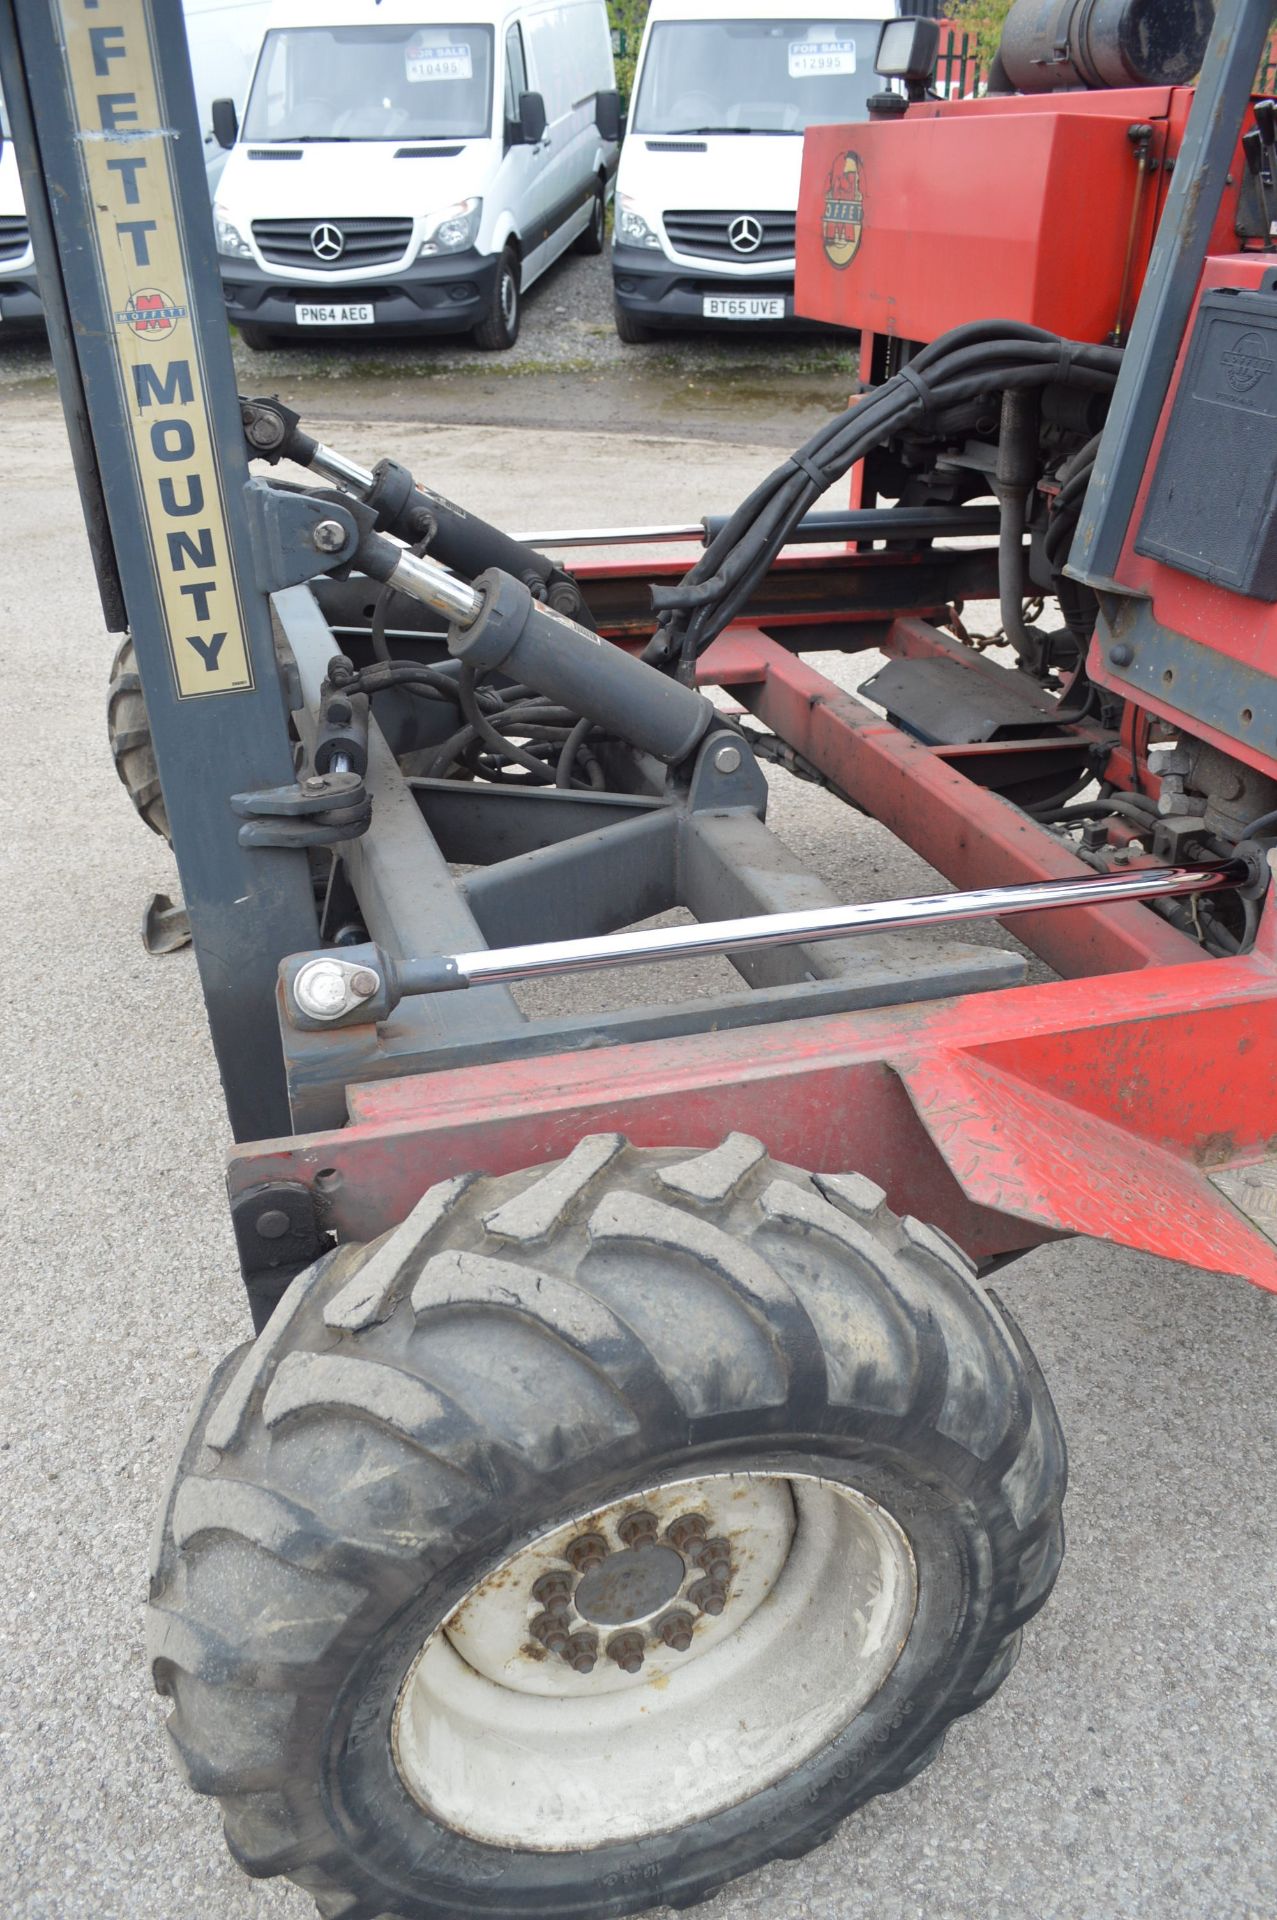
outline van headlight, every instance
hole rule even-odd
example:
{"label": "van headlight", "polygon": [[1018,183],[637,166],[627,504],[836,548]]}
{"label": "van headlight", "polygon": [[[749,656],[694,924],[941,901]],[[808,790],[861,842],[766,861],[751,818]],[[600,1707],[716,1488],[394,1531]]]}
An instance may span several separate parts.
{"label": "van headlight", "polygon": [[213,217],[217,252],[224,256],[234,258],[252,258],[251,249],[236,226],[230,219],[221,205],[215,204],[213,208]]}
{"label": "van headlight", "polygon": [[457,253],[473,245],[479,228],[482,211],[482,198],[471,197],[429,216],[426,220],[418,257]]}
{"label": "van headlight", "polygon": [[660,237],[639,210],[634,200],[629,195],[619,194],[616,199],[616,211],[615,230],[616,238],[625,244],[644,248],[659,249],[661,245]]}

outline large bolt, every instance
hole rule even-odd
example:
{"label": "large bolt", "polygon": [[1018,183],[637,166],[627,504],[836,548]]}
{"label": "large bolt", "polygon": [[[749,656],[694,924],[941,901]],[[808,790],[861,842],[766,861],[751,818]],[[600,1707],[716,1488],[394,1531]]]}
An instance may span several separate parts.
{"label": "large bolt", "polygon": [[350,975],[349,984],[352,993],[365,999],[376,993],[381,984],[379,976],[372,968],[358,968]]}
{"label": "large bolt", "polygon": [[708,1579],[702,1579],[689,1590],[687,1597],[690,1602],[707,1615],[718,1616],[724,1611],[727,1596],[725,1588],[718,1582]]}
{"label": "large bolt", "polygon": [[620,1522],[617,1529],[619,1538],[627,1548],[635,1549],[655,1544],[657,1536],[658,1524],[656,1517],[646,1510],[626,1515]]}
{"label": "large bolt", "polygon": [[313,545],[317,551],[325,553],[336,553],[346,544],[347,534],[341,524],[335,520],[326,519],[317,522],[312,531]]}
{"label": "large bolt", "polygon": [[532,1598],[540,1606],[550,1611],[560,1611],[565,1610],[572,1594],[572,1582],[570,1576],[561,1571],[551,1571],[540,1577],[532,1587]]}
{"label": "large bolt", "polygon": [[604,1561],[610,1550],[606,1539],[598,1533],[589,1533],[579,1537],[568,1544],[564,1556],[578,1573],[583,1574]]}
{"label": "large bolt", "polygon": [[550,1653],[566,1655],[571,1640],[562,1611],[545,1612],[537,1616],[531,1623],[531,1633]]}
{"label": "large bolt", "polygon": [[642,1637],[634,1632],[623,1632],[612,1637],[607,1644],[607,1655],[626,1673],[637,1674],[643,1666],[645,1649]]}
{"label": "large bolt", "polygon": [[598,1658],[598,1637],[585,1631],[571,1635],[567,1649],[562,1656],[574,1671],[580,1674],[588,1674],[593,1670]]}
{"label": "large bolt", "polygon": [[293,992],[296,1003],[303,1012],[315,1018],[333,1018],[344,1009],[347,998],[347,976],[345,968],[335,961],[320,960],[306,964],[294,978]]}
{"label": "large bolt", "polygon": [[657,1625],[656,1631],[662,1642],[676,1652],[684,1652],[691,1646],[695,1621],[684,1611],[675,1611],[665,1616]]}
{"label": "large bolt", "polygon": [[288,1214],[281,1209],[271,1207],[257,1216],[255,1223],[256,1230],[259,1236],[272,1240],[281,1238],[288,1234],[291,1224]]}
{"label": "large bolt", "polygon": [[698,1559],[699,1551],[708,1531],[706,1519],[697,1514],[689,1514],[675,1519],[666,1530],[666,1536],[677,1551],[694,1561]]}
{"label": "large bolt", "polygon": [[742,756],[740,749],[732,743],[725,743],[716,749],[713,758],[714,765],[717,771],[724,775],[731,775],[740,769]]}

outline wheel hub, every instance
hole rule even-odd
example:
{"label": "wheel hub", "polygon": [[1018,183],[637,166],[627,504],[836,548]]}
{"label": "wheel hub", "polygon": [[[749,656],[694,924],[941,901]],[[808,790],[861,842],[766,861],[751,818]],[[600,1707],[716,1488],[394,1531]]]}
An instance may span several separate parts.
{"label": "wheel hub", "polygon": [[427,1811],[483,1842],[540,1851],[577,1850],[679,1826],[762,1790],[832,1739],[876,1692],[898,1658],[914,1614],[917,1580],[907,1539],[888,1514],[851,1488],[810,1477],[727,1473],[655,1487],[561,1525],[516,1552],[473,1588],[429,1639],[405,1677],[395,1712],[392,1747],[401,1778]]}

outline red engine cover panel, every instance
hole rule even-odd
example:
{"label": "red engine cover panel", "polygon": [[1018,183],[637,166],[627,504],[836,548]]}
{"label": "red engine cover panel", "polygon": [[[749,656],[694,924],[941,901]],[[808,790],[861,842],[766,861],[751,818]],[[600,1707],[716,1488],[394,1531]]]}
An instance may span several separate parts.
{"label": "red engine cover panel", "polygon": [[1142,189],[1122,323],[1133,313],[1163,196],[1163,158],[1176,150],[1192,96],[1188,89],[1136,89],[1111,92],[937,103],[914,107],[901,120],[809,129],[806,138],[798,223],[796,301],[802,315],[860,330],[925,342],[966,321],[995,317],[1034,324],[1076,339],[1102,341],[1116,326],[1138,179],[1130,126],[1151,125],[1150,170]]}

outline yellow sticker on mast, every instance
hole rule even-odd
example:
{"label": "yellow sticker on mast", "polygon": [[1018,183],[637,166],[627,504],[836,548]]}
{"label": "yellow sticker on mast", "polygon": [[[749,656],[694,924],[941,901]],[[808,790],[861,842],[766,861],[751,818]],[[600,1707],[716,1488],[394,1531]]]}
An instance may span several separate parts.
{"label": "yellow sticker on mast", "polygon": [[147,0],[57,0],[79,148],[93,213],[90,237],[104,290],[122,394],[179,698],[251,690],[253,679],[226,516],[200,343],[191,309],[186,255],[171,157],[174,134],[165,126],[159,101]]}

